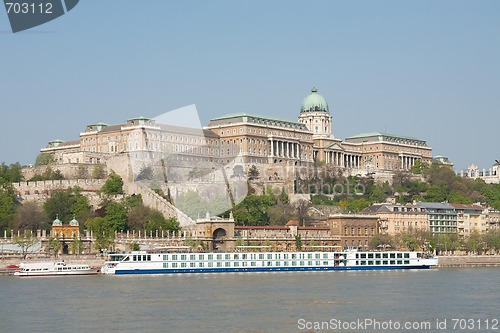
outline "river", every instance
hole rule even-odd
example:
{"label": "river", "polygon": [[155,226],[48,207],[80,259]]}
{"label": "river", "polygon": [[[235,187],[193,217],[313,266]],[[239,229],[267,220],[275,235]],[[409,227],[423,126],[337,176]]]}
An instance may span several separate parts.
{"label": "river", "polygon": [[[246,273],[122,276],[47,277],[25,278],[0,275],[0,332],[179,332],[186,333],[209,332],[245,332],[249,333],[280,332],[380,332],[395,331],[436,332],[439,324],[442,332],[467,331],[459,328],[468,328],[478,332],[500,332],[500,268],[441,268],[428,270],[394,271],[365,271]],[[400,325],[410,325],[406,331]]]}

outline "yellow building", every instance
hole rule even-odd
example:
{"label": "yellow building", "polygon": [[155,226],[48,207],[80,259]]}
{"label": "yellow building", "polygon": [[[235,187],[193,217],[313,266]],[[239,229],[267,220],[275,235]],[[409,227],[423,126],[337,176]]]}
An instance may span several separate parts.
{"label": "yellow building", "polygon": [[408,231],[409,229],[418,230],[429,231],[428,215],[424,207],[416,205],[401,205],[395,204],[384,203],[380,204],[375,204],[365,209],[363,212],[377,215],[380,220],[380,225],[381,233],[392,235],[396,235],[400,233]]}

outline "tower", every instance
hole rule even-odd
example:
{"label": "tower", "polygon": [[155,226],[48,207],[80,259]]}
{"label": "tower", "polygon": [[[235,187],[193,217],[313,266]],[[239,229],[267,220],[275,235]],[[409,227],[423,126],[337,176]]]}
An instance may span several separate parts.
{"label": "tower", "polygon": [[332,120],[327,103],[323,96],[319,94],[317,88],[312,88],[310,94],[304,98],[301,107],[298,121],[306,125],[306,126],[313,134],[313,138],[328,137],[333,137],[332,128],[331,124]]}

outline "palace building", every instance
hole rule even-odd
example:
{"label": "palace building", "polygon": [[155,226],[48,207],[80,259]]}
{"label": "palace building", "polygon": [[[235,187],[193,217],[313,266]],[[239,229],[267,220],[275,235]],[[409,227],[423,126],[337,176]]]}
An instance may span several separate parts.
{"label": "palace building", "polygon": [[159,123],[153,119],[142,117],[131,119],[122,124],[112,125],[101,123],[88,125],[77,141],[64,142],[60,140],[51,141],[41,152],[52,154],[57,163],[104,163],[107,158],[121,154],[132,154],[151,157],[174,156],[176,160],[191,162],[204,161],[215,163],[227,163],[231,161],[244,164],[260,164],[309,165],[319,161],[329,166],[355,170],[360,174],[374,172],[393,172],[397,170],[409,170],[417,161],[432,163],[432,150],[424,140],[408,137],[376,132],[355,135],[342,140],[334,136],[332,118],[327,102],[314,87],[303,100],[297,122],[268,116],[240,113],[224,115],[213,119],[202,129],[182,127]]}

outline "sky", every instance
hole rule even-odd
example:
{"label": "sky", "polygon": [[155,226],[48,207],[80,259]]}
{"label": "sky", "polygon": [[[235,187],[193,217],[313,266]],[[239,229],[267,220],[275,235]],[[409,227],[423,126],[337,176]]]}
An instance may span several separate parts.
{"label": "sky", "polygon": [[24,32],[12,33],[4,7],[0,8],[0,162],[28,164],[33,163],[40,149],[53,139],[76,140],[88,124],[99,122],[118,124],[137,116],[151,117],[194,103],[205,126],[210,119],[229,113],[246,112],[294,120],[298,118],[301,102],[314,85],[326,99],[333,118],[334,135],[342,139],[363,132],[378,131],[424,139],[433,149],[433,155],[447,155],[458,171],[472,164],[488,169],[500,155],[498,150],[500,114],[500,1],[423,0],[417,1],[382,0],[378,1],[218,0],[182,1],[82,0],[73,10],[55,20]]}

